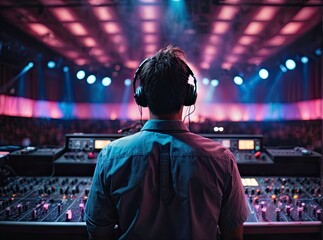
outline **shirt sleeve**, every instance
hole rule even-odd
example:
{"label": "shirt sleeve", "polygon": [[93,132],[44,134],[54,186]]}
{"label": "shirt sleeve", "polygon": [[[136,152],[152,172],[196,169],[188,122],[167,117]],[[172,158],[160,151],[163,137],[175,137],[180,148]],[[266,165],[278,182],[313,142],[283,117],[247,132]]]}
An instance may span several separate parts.
{"label": "shirt sleeve", "polygon": [[249,214],[249,210],[248,210],[244,192],[241,179],[234,156],[231,152],[227,151],[226,153],[228,158],[228,169],[227,174],[225,180],[225,185],[223,197],[221,207],[219,222],[219,226],[235,227],[245,222]]}
{"label": "shirt sleeve", "polygon": [[108,159],[107,149],[103,149],[100,153],[97,159],[97,163],[94,174],[92,179],[92,183],[89,195],[87,201],[85,211],[85,219],[89,236],[89,239],[115,239],[116,231],[116,227],[118,223],[118,217],[116,209],[114,204],[110,196],[109,189],[108,174],[109,168],[107,163],[109,163],[109,157]]}

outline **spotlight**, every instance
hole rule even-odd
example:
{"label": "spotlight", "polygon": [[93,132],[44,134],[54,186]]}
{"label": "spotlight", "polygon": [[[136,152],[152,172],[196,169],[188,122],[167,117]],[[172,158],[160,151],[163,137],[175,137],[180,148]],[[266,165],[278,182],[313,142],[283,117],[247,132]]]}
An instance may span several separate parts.
{"label": "spotlight", "polygon": [[110,77],[106,77],[102,79],[102,85],[105,86],[109,86],[110,85],[112,81]]}
{"label": "spotlight", "polygon": [[287,72],[287,68],[282,64],[279,65],[280,68],[283,73]]}
{"label": "spotlight", "polygon": [[301,62],[304,64],[308,63],[309,60],[308,57],[304,56],[301,57]]}
{"label": "spotlight", "polygon": [[320,56],[322,54],[322,50],[319,48],[318,48],[315,50],[315,54],[318,56]]}
{"label": "spotlight", "polygon": [[82,80],[85,76],[85,71],[83,70],[79,70],[76,75],[76,77],[80,80]]}
{"label": "spotlight", "polygon": [[49,61],[47,64],[48,68],[52,69],[55,68],[56,64],[54,61]]}
{"label": "spotlight", "polygon": [[286,59],[285,65],[288,70],[294,70],[296,68],[296,64],[294,60],[290,59],[288,59],[287,61]]}
{"label": "spotlight", "polygon": [[259,77],[262,79],[267,79],[269,75],[269,73],[266,69],[262,68],[264,69],[260,69],[259,72]]}
{"label": "spotlight", "polygon": [[242,85],[243,81],[243,78],[240,76],[235,76],[234,79],[234,83],[237,85]]}
{"label": "spotlight", "polygon": [[96,77],[93,75],[89,75],[87,78],[87,82],[88,84],[92,84],[96,81]]}
{"label": "spotlight", "polygon": [[27,66],[28,68],[32,68],[34,65],[34,63],[33,62],[29,62]]}
{"label": "spotlight", "polygon": [[208,85],[210,81],[209,80],[208,78],[204,78],[203,77],[202,82],[204,85]]}
{"label": "spotlight", "polygon": [[130,86],[131,84],[131,80],[129,79],[125,79],[124,82],[125,86]]}
{"label": "spotlight", "polygon": [[65,73],[69,71],[69,67],[68,66],[64,66],[63,68],[63,72],[65,72]]}
{"label": "spotlight", "polygon": [[216,79],[212,79],[211,82],[211,86],[216,87],[219,85],[219,81]]}

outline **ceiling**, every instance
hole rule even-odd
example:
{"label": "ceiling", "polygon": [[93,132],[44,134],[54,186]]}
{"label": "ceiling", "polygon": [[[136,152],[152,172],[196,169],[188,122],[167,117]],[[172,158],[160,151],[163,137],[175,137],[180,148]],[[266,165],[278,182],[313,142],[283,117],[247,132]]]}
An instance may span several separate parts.
{"label": "ceiling", "polygon": [[[0,0],[0,17],[14,27],[19,29],[76,66],[82,66],[92,71],[99,71],[112,68],[116,71],[127,69],[133,71],[143,59],[154,54],[160,48],[171,44],[181,47],[186,51],[189,63],[194,71],[200,74],[218,70],[243,69],[261,64],[284,50],[289,45],[299,39],[322,21],[323,4],[321,0],[260,0],[256,1],[218,0],[185,1],[159,0],[71,0],[67,1],[59,0]],[[309,46],[319,46],[319,42],[314,39]]]}

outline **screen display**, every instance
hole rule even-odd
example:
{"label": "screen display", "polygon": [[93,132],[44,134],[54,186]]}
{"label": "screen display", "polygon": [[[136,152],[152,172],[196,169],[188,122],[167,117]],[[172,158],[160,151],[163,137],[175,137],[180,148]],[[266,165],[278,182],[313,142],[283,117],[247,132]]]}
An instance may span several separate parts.
{"label": "screen display", "polygon": [[230,145],[230,140],[229,139],[225,139],[223,140],[222,141],[222,145],[227,148],[230,148],[231,144]]}
{"label": "screen display", "polygon": [[238,140],[238,150],[254,150],[254,145],[255,147],[254,141],[255,140]]}
{"label": "screen display", "polygon": [[94,148],[97,150],[99,150],[103,148],[111,142],[111,140],[95,140],[94,143]]}

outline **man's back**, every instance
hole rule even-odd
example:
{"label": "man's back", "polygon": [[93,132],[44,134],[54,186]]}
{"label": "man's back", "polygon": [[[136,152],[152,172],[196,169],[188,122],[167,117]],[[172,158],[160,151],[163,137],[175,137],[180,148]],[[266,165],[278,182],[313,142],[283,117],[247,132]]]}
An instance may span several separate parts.
{"label": "man's back", "polygon": [[[104,225],[112,227],[117,223],[118,227],[117,234],[125,239],[215,239],[218,233],[217,226],[223,224],[234,226],[243,223],[248,214],[245,205],[244,194],[242,189],[239,175],[232,154],[220,144],[189,132],[182,121],[172,121],[150,120],[139,133],[123,138],[112,143],[100,153],[98,164],[93,180],[93,185],[88,202],[86,208],[93,208],[86,218],[94,225]],[[106,193],[109,197],[104,196],[100,201],[109,208],[112,214],[105,218],[107,212],[102,212],[99,206],[93,205],[91,194]],[[97,197],[94,202],[98,204]],[[233,186],[241,186],[233,189]]]}

